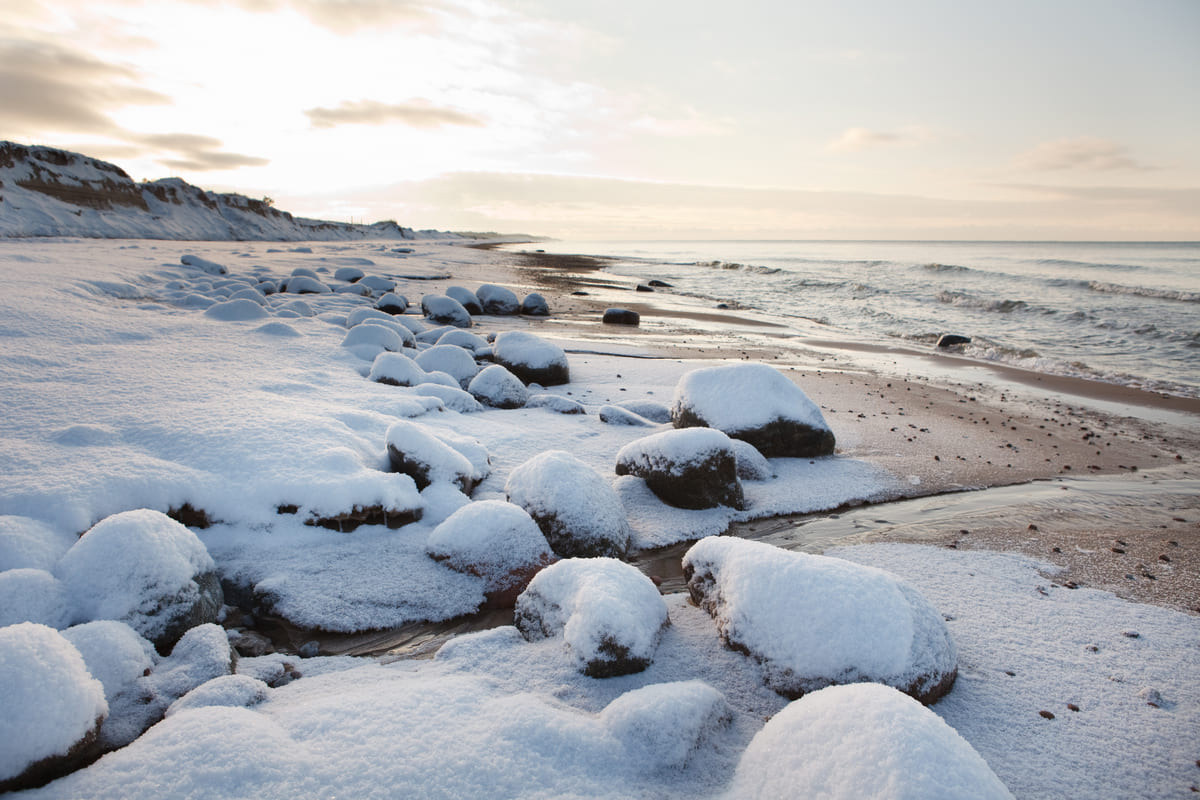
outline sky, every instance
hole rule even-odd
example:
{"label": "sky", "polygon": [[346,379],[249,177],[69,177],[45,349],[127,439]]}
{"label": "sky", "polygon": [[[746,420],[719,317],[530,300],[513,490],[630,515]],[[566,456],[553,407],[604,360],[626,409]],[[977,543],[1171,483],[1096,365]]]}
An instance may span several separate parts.
{"label": "sky", "polygon": [[410,227],[534,234],[575,239],[664,238],[1200,240],[1200,0],[844,0],[638,0],[5,0],[0,22],[0,139],[65,148],[114,162],[138,180],[177,176],[204,188],[272,198],[279,208],[304,216],[368,222],[390,218]]}

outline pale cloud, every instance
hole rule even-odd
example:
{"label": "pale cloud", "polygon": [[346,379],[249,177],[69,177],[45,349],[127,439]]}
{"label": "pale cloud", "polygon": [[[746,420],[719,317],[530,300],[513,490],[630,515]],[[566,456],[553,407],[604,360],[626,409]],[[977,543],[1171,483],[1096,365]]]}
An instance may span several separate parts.
{"label": "pale cloud", "polygon": [[732,132],[736,127],[732,120],[708,117],[689,107],[683,114],[672,117],[665,117],[647,114],[639,117],[629,124],[631,128],[669,138],[680,138],[702,136],[716,136],[725,135]]}
{"label": "pale cloud", "polygon": [[1140,171],[1157,169],[1140,163],[1133,157],[1129,148],[1116,142],[1101,138],[1084,136],[1043,142],[1031,150],[1016,157],[1013,163],[1019,169],[1029,171],[1082,171],[1086,172],[1131,170]]}
{"label": "pale cloud", "polygon": [[[452,3],[423,0],[225,0],[224,5],[231,5],[250,12],[269,14],[291,9],[307,18],[311,23],[340,35],[352,34],[362,30],[408,24],[421,28],[438,27],[434,22],[445,9],[455,7]],[[196,4],[209,5],[213,0],[189,0]]]}
{"label": "pale cloud", "polygon": [[935,139],[935,133],[931,128],[913,125],[904,127],[896,131],[881,131],[858,127],[849,128],[825,147],[832,152],[857,152],[886,147],[917,145]]}
{"label": "pale cloud", "polygon": [[343,125],[382,125],[398,123],[412,127],[428,129],[446,126],[461,126],[478,127],[484,125],[484,121],[479,117],[454,109],[434,106],[429,100],[417,99],[405,103],[391,104],[368,100],[358,101],[344,101],[334,108],[312,108],[304,111],[314,128],[331,128]]}

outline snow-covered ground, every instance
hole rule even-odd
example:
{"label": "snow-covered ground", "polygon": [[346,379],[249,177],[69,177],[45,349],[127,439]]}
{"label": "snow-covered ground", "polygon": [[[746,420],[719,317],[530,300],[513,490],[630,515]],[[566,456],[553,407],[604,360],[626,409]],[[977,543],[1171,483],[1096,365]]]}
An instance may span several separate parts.
{"label": "snow-covered ground", "polygon": [[[640,478],[614,474],[618,451],[671,425],[601,422],[600,408],[623,402],[669,406],[680,378],[707,363],[611,355],[569,353],[570,383],[529,391],[577,401],[588,414],[559,414],[552,402],[470,411],[448,385],[438,391],[373,382],[370,345],[344,343],[350,313],[376,303],[333,274],[351,267],[390,282],[414,304],[452,284],[499,283],[484,252],[426,242],[287,245],[0,239],[0,475],[0,513],[44,537],[35,559],[50,576],[71,539],[107,516],[136,508],[202,510],[216,524],[196,532],[224,579],[272,600],[274,610],[299,625],[336,631],[366,630],[470,613],[484,601],[488,580],[430,556],[429,540],[440,523],[469,502],[503,500],[511,472],[546,450],[566,451],[609,481],[626,511],[634,549],[721,533],[731,520],[826,508],[888,494],[897,478],[868,463],[840,456],[770,460],[774,475],[742,480],[746,508],[680,509],[662,503]],[[786,701],[765,686],[757,662],[722,645],[712,618],[677,595],[666,598],[669,620],[646,671],[610,678],[585,677],[560,635],[532,642],[510,627],[457,638],[429,662],[287,657],[304,678],[259,693],[211,690],[120,750],[36,793],[49,797],[478,796],[719,796],[750,784],[730,784],[744,750]],[[934,708],[1017,796],[1159,796],[1184,792],[1199,779],[1194,742],[1200,719],[1200,619],[1094,592],[1056,588],[1028,558],[874,545],[836,555],[892,571],[912,585],[944,616],[959,653],[959,683]],[[389,471],[388,430],[407,420],[458,452],[481,480],[469,498],[443,479],[421,490],[408,475]],[[888,746],[885,732],[925,730],[931,742],[946,736],[903,705],[837,755],[852,773]],[[756,773],[774,762],[815,791],[862,793],[853,775],[825,774],[837,747],[825,759],[755,754]],[[366,524],[346,534],[303,523],[375,506],[420,511],[421,519],[398,529]],[[296,269],[311,271],[331,292],[263,294],[256,287],[289,279]],[[472,333],[544,330],[528,318],[483,317]],[[931,790],[914,771],[896,768],[892,796]],[[243,658],[238,671],[258,676],[281,657]],[[401,320],[421,337],[427,327],[412,308]],[[570,352],[569,332],[557,326],[546,337]],[[64,580],[65,604],[78,606]]]}

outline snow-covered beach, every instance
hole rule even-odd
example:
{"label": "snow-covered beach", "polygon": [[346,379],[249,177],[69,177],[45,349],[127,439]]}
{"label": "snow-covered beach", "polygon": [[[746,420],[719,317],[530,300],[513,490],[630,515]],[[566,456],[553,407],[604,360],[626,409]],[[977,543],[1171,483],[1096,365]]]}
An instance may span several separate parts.
{"label": "snow-covered beach", "polygon": [[[88,618],[67,557],[75,537],[110,516],[146,508],[187,521],[225,586],[223,618],[235,645],[255,638],[254,614],[284,618],[292,628],[350,635],[475,614],[512,574],[545,555],[535,544],[514,562],[516,532],[490,544],[491,524],[473,526],[464,570],[436,544],[455,512],[514,495],[513,473],[548,452],[567,452],[616,497],[629,530],[622,555],[661,579],[668,625],[653,624],[645,670],[601,679],[580,672],[571,632],[530,639],[510,625],[456,637],[429,661],[402,650],[373,658],[330,657],[317,632],[293,651],[243,656],[229,674],[188,694],[188,681],[149,680],[219,659],[221,642],[204,640],[193,663],[146,653],[103,685],[111,720],[127,712],[131,692],[171,706],[163,722],[91,765],[30,794],[49,797],[122,796],[777,796],[779,789],[855,797],[875,791],[985,795],[1002,784],[1017,797],[1171,795],[1199,785],[1200,631],[1197,603],[1196,409],[1193,401],[973,364],[916,350],[860,347],[788,335],[763,314],[715,310],[669,292],[646,294],[591,263],[427,241],[280,244],[70,240],[1,241],[4,417],[1,444],[5,623],[21,614],[63,630]],[[890,543],[833,549],[838,558],[894,572],[937,609],[957,650],[957,681],[932,709],[953,731],[934,726],[918,706],[835,688],[789,702],[763,683],[770,666],[724,646],[713,617],[688,602],[679,577],[654,562],[658,549],[727,531],[818,552],[838,538]],[[665,504],[639,474],[617,475],[619,453],[674,429],[669,413],[685,375],[724,363],[772,364],[815,402],[838,440],[834,455],[775,458],[740,480],[743,501],[699,510]],[[421,297],[487,285],[546,295],[551,316],[480,314],[455,345],[437,343],[447,332],[421,316]],[[531,333],[563,354],[568,381],[470,384],[511,333]],[[441,457],[425,487],[396,467],[388,443],[413,442],[414,425]],[[370,380],[387,351],[416,355],[413,387]],[[1031,491],[954,510],[953,490],[1029,484]],[[601,311],[622,306],[641,309],[640,327],[602,325]],[[363,314],[390,291],[412,304],[404,315]],[[547,581],[547,607],[595,604]],[[724,385],[734,406],[757,408],[764,398]],[[567,501],[590,501],[587,478],[572,481]],[[939,784],[915,766],[940,753]],[[300,277],[314,281],[313,294],[277,290]],[[1082,509],[1047,498],[1045,488],[1085,500]],[[910,497],[931,505],[846,507]],[[852,643],[881,635],[871,625],[844,634]],[[824,540],[808,534],[841,525]]]}

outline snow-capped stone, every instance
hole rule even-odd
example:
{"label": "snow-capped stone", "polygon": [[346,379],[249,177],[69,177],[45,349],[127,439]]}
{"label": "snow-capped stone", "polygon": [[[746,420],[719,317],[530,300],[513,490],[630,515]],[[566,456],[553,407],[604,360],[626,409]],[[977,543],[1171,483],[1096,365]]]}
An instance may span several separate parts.
{"label": "snow-capped stone", "polygon": [[548,393],[533,394],[527,399],[526,408],[541,408],[561,414],[586,414],[586,408],[579,402],[571,398]]}
{"label": "snow-capped stone", "polygon": [[471,461],[458,450],[436,436],[425,426],[405,420],[400,420],[391,425],[386,434],[386,443],[392,470],[410,475],[420,490],[435,482],[450,482],[464,493],[469,495],[481,479]]}
{"label": "snow-capped stone", "polygon": [[682,430],[669,430],[637,440],[621,448],[617,455],[616,475],[632,475],[644,479],[648,488],[665,503],[681,508],[700,509],[723,505],[741,509],[744,505],[743,491],[736,471],[736,460],[729,437],[716,429],[697,428]]}
{"label": "snow-capped stone", "polygon": [[957,652],[941,615],[914,589],[889,572],[834,558],[784,550],[768,544],[735,538],[711,537],[697,542],[683,557],[684,573],[692,599],[713,617],[723,642],[761,662],[766,683],[782,695],[794,698],[829,685],[869,681],[890,685],[927,704],[936,701],[950,689],[956,677]]}
{"label": "snow-capped stone", "polygon": [[527,384],[536,383],[542,386],[550,386],[568,383],[570,379],[568,362],[564,351],[559,346],[524,331],[505,331],[498,334],[493,344],[493,359]]}
{"label": "snow-capped stone", "polygon": [[227,269],[222,265],[191,254],[186,254],[181,256],[180,261],[183,265],[200,269],[206,273],[216,275],[222,275],[227,274]]}
{"label": "snow-capped stone", "polygon": [[299,317],[312,317],[316,315],[316,312],[310,304],[303,300],[296,299],[282,303],[278,308],[278,313],[282,313],[286,312],[294,314]]}
{"label": "snow-capped stone", "polygon": [[731,444],[736,460],[738,477],[742,480],[760,481],[772,479],[776,474],[767,458],[748,442],[738,439],[731,439]]}
{"label": "snow-capped stone", "polygon": [[517,295],[511,290],[494,284],[483,284],[475,292],[484,314],[491,315],[512,315],[518,312],[520,305]]}
{"label": "snow-capped stone", "polygon": [[[468,392],[453,386],[427,382],[423,382],[415,386],[415,394],[423,396],[435,397],[442,400],[446,409],[462,413],[473,413],[483,411],[484,407],[479,401]],[[453,382],[452,378],[445,376],[449,382]],[[431,376],[427,373],[424,378],[428,379]],[[444,375],[444,373],[433,373],[437,375]]]}
{"label": "snow-capped stone", "polygon": [[229,296],[229,300],[235,300],[244,299],[249,300],[261,306],[266,307],[268,303],[264,293],[255,288],[244,288],[236,291]]}
{"label": "snow-capped stone", "polygon": [[206,317],[222,321],[243,321],[263,319],[271,315],[260,303],[253,300],[242,298],[238,298],[214,303],[203,312]]}
{"label": "snow-capped stone", "polygon": [[124,621],[162,650],[168,650],[190,628],[216,619],[224,600],[215,566],[203,543],[187,528],[158,511],[142,509],[115,514],[94,525],[64,554],[55,571],[66,586],[73,605],[73,622],[112,619]]}
{"label": "snow-capped stone", "polygon": [[341,346],[348,349],[358,357],[368,361],[373,361],[381,353],[385,351],[397,352],[403,349],[404,345],[402,338],[396,331],[382,325],[360,324],[350,329],[343,339]]}
{"label": "snow-capped stone", "polygon": [[471,326],[470,313],[458,301],[444,295],[434,295],[422,296],[421,305],[422,314],[431,322],[437,324],[450,325],[462,328],[467,328]]}
{"label": "snow-capped stone", "polygon": [[61,633],[81,654],[90,674],[103,684],[105,696],[111,707],[118,696],[127,691],[153,667],[158,655],[151,643],[126,624],[115,620],[98,620],[66,628]]}
{"label": "snow-capped stone", "polygon": [[248,675],[231,675],[218,676],[203,683],[172,703],[164,713],[167,717],[184,710],[209,707],[251,707],[266,700],[271,688],[263,681]]}
{"label": "snow-capped stone", "polygon": [[499,409],[513,409],[523,407],[528,397],[528,390],[518,378],[499,364],[492,364],[480,371],[469,383],[467,389],[469,393],[483,404]]}
{"label": "snow-capped stone", "polygon": [[579,671],[591,677],[602,678],[641,672],[650,665],[664,628],[669,624],[668,608],[652,581],[633,566],[612,558],[564,559],[540,571],[517,600],[514,619],[516,626],[526,640],[534,641],[561,636]]}
{"label": "snow-capped stone", "polygon": [[457,301],[467,310],[470,315],[480,315],[484,312],[475,292],[460,286],[448,286],[445,291],[445,295]]}
{"label": "snow-capped stone", "polygon": [[634,326],[638,326],[640,322],[640,314],[632,310],[621,308],[608,308],[603,312],[602,323],[607,324],[614,324]]}
{"label": "snow-capped stone", "polygon": [[439,371],[447,373],[456,379],[462,387],[467,386],[480,369],[471,354],[462,348],[452,345],[435,345],[417,354],[415,358],[417,364],[428,372]]}
{"label": "snow-capped stone", "polygon": [[362,320],[358,326],[369,325],[375,325],[383,327],[393,331],[399,336],[402,343],[405,348],[415,349],[416,345],[416,340],[415,336],[409,328],[403,325],[399,324],[392,318],[385,319],[377,317],[369,317]]}
{"label": "snow-capped stone", "polygon": [[0,715],[0,792],[37,786],[69,771],[85,758],[108,711],[102,684],[89,673],[81,655],[60,633],[44,625],[23,623],[0,628],[0,695],[3,711]]}
{"label": "snow-capped stone", "polygon": [[370,380],[381,383],[405,387],[417,386],[425,380],[426,372],[417,364],[415,360],[402,353],[385,351],[376,356],[372,364],[371,370],[368,376]]}
{"label": "snow-capped stone", "polygon": [[294,267],[290,274],[291,277],[308,277],[316,280],[320,280],[320,275],[313,269],[305,267]]}
{"label": "snow-capped stone", "polygon": [[484,500],[471,503],[456,511],[435,528],[427,540],[426,553],[453,569],[483,578],[490,604],[500,607],[511,605],[519,592],[523,590],[535,574],[553,560],[553,554],[537,524],[522,508],[501,500]]}
{"label": "snow-capped stone", "polygon": [[34,568],[20,568],[0,572],[0,627],[25,622],[37,623],[56,628],[64,627],[70,616],[69,599],[64,585],[48,571]]}
{"label": "snow-capped stone", "polygon": [[679,768],[685,765],[706,739],[728,724],[733,715],[723,694],[699,679],[654,684],[627,692],[610,703],[600,714],[600,721],[624,746],[626,758],[646,769]]}
{"label": "snow-capped stone", "polygon": [[393,280],[379,276],[373,275],[365,275],[356,282],[372,290],[372,292],[381,295],[392,291],[397,287]]}
{"label": "snow-capped stone", "polygon": [[743,754],[725,798],[768,797],[820,797],[832,800],[857,800],[870,797],[925,798],[947,800],[969,797],[991,800],[1012,799],[1011,793],[969,743],[935,713],[894,689],[870,683],[825,688],[797,699],[771,718],[750,742]]}
{"label": "snow-capped stone", "polygon": [[381,296],[376,303],[376,308],[386,313],[395,315],[405,313],[409,304],[407,298],[393,292],[388,292]]}
{"label": "snow-capped stone", "polygon": [[677,428],[710,427],[752,444],[766,457],[811,457],[831,454],[835,447],[835,439],[818,406],[782,372],[765,364],[746,363],[702,368],[684,375],[677,384],[672,409],[673,422]]}
{"label": "snow-capped stone", "polygon": [[619,425],[635,427],[653,427],[656,423],[630,410],[616,405],[606,404],[599,409],[598,414],[600,421],[606,424]]}
{"label": "snow-capped stone", "polygon": [[531,293],[522,299],[519,310],[519,314],[534,316],[549,316],[550,312],[549,304],[544,296],[538,293]]}
{"label": "snow-capped stone", "polygon": [[291,294],[327,294],[332,292],[331,288],[316,278],[305,275],[298,275],[288,279],[284,291]]}
{"label": "snow-capped stone", "polygon": [[631,411],[639,416],[658,424],[666,424],[671,422],[671,411],[669,406],[653,400],[630,400],[615,403],[612,405]]}
{"label": "snow-capped stone", "polygon": [[487,341],[481,337],[462,329],[453,328],[446,331],[436,339],[436,344],[443,345],[454,345],[465,349],[473,353],[480,349],[488,347]]}
{"label": "snow-capped stone", "polygon": [[364,271],[357,267],[340,267],[334,273],[335,280],[344,281],[348,283],[354,283],[362,279],[365,275]]}
{"label": "snow-capped stone", "polygon": [[628,550],[631,534],[623,504],[613,488],[604,478],[578,458],[564,451],[546,451],[535,456],[511,472],[504,488],[510,501],[524,509],[538,524],[554,552],[563,557],[623,557]]}
{"label": "snow-capped stone", "polygon": [[50,571],[75,540],[74,536],[61,533],[39,521],[26,517],[3,514],[0,518],[0,571],[22,568],[32,568]]}

